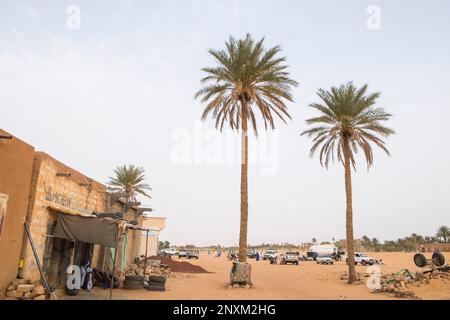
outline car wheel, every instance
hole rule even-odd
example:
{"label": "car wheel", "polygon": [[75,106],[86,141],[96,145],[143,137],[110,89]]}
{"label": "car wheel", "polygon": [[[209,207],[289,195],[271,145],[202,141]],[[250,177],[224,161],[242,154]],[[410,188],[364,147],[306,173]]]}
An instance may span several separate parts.
{"label": "car wheel", "polygon": [[417,266],[421,268],[425,267],[427,263],[427,260],[425,256],[421,253],[416,253],[413,259],[416,266]]}
{"label": "car wheel", "polygon": [[433,263],[440,267],[444,265],[445,263],[445,258],[441,252],[434,252],[432,256]]}
{"label": "car wheel", "polygon": [[362,261],[361,264],[362,266],[366,266],[367,262],[366,261]]}

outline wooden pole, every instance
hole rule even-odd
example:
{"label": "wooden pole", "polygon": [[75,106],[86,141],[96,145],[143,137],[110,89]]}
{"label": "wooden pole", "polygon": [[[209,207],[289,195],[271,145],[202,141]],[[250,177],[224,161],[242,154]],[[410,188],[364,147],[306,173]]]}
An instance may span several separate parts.
{"label": "wooden pole", "polygon": [[116,245],[116,247],[114,253],[113,266],[112,275],[110,283],[110,287],[109,300],[113,299],[112,298],[112,293],[114,280],[115,274],[116,263],[118,254],[118,250],[120,238],[119,236]]}
{"label": "wooden pole", "polygon": [[144,282],[145,280],[146,273],[147,261],[147,257],[148,245],[148,241],[149,231],[147,228],[146,235],[146,241],[145,252],[144,269]]}
{"label": "wooden pole", "polygon": [[47,293],[46,297],[52,296],[56,299],[56,295],[55,293],[50,286],[46,279],[41,266],[40,261],[38,257],[34,242],[32,238],[30,230],[28,225],[27,222],[24,222],[24,225],[27,236],[30,243],[35,260],[37,266],[40,273],[42,284],[44,287]]}

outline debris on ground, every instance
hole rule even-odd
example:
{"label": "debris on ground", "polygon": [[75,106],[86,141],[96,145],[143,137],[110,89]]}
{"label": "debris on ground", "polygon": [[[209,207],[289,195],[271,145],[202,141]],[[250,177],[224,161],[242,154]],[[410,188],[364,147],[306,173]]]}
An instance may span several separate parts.
{"label": "debris on ground", "polygon": [[[383,274],[380,279],[381,283],[381,287],[372,291],[374,293],[387,293],[392,296],[397,298],[420,299],[412,289],[415,288],[430,284],[430,281],[434,279],[439,280],[450,281],[450,267],[427,272],[422,272],[420,271],[413,273],[406,269],[402,269],[396,273],[388,274]],[[357,281],[353,284],[366,284],[369,278],[373,274],[367,273],[356,273]],[[348,281],[349,278],[348,273],[343,273],[340,278],[342,280]]]}
{"label": "debris on ground", "polygon": [[46,300],[45,289],[40,283],[40,281],[35,281],[24,279],[14,279],[7,288],[6,295],[6,300]]}
{"label": "debris on ground", "polygon": [[[147,258],[146,276],[154,275],[167,277],[171,277],[173,273],[209,273],[205,269],[200,266],[192,264],[186,261],[177,261],[168,257],[164,256],[153,256]],[[123,282],[125,276],[134,275],[140,276],[144,276],[144,267],[145,263],[144,259],[140,259],[134,262],[136,263],[131,263],[128,267],[125,272],[118,272],[120,281]]]}
{"label": "debris on ground", "polygon": [[173,259],[166,256],[154,256],[148,258],[148,261],[155,260],[159,260],[161,261],[161,265],[166,265],[170,267],[170,271],[176,273],[210,273],[202,267],[198,265],[196,265],[186,261],[181,261],[180,262],[178,258],[173,258]]}

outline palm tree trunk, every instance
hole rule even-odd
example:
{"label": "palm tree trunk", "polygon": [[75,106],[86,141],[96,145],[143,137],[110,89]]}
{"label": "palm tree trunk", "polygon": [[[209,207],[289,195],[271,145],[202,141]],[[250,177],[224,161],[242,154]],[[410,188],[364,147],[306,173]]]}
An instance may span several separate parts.
{"label": "palm tree trunk", "polygon": [[354,248],[353,225],[352,195],[351,171],[350,154],[350,147],[348,138],[344,137],[343,142],[343,149],[345,169],[345,178],[346,200],[346,234],[348,257],[349,275],[349,279],[348,281],[350,284],[356,281],[355,260]]}
{"label": "palm tree trunk", "polygon": [[241,142],[241,183],[240,222],[239,249],[238,257],[240,262],[246,262],[247,256],[247,239],[248,217],[248,141],[247,118],[247,103],[244,98],[242,101],[242,119]]}

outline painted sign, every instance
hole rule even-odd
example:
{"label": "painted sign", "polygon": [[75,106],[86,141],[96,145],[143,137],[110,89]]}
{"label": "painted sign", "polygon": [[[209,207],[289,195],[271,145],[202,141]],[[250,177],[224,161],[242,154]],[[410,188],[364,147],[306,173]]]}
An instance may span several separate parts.
{"label": "painted sign", "polygon": [[84,213],[90,213],[90,209],[89,211],[85,206],[79,204],[71,198],[67,196],[54,191],[53,190],[52,186],[48,186],[44,181],[45,199],[45,200],[55,204],[72,210],[77,211]]}
{"label": "painted sign", "polygon": [[7,194],[0,193],[0,239],[2,238],[3,230],[5,224],[6,216],[7,204],[9,197]]}
{"label": "painted sign", "polygon": [[[149,230],[148,235],[150,237],[157,237],[158,235],[158,231],[156,230]],[[147,231],[142,231],[142,237],[146,237],[147,235]]]}

